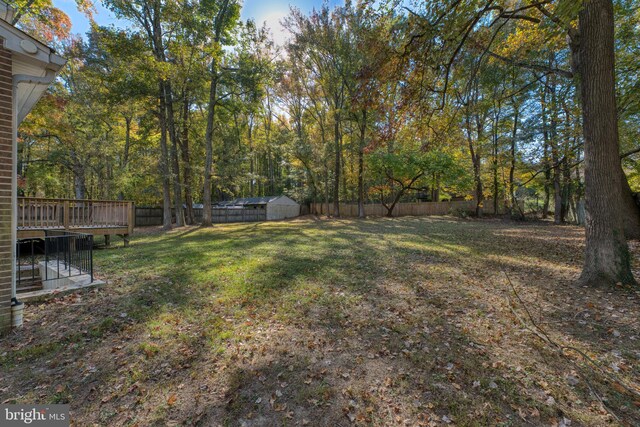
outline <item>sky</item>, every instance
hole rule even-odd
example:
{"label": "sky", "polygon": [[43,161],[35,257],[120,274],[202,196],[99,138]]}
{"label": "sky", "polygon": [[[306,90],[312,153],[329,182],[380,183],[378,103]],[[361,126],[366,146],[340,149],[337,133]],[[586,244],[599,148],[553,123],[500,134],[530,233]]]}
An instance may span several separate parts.
{"label": "sky", "polygon": [[[290,6],[294,6],[300,9],[304,12],[310,12],[314,7],[319,9],[322,5],[322,0],[244,0],[242,10],[241,16],[243,20],[254,19],[260,26],[264,21],[272,31],[275,40],[277,44],[282,44],[288,38],[279,22],[283,18],[288,15]],[[84,35],[89,29],[89,23],[86,17],[77,11],[76,7],[75,0],[53,0],[54,6],[62,10],[70,17],[72,24],[72,32],[78,34]],[[96,21],[101,25],[114,25],[118,27],[125,27],[129,24],[125,21],[117,20],[98,0],[96,5],[97,13],[95,16]],[[330,4],[344,3],[339,0],[330,0]]]}

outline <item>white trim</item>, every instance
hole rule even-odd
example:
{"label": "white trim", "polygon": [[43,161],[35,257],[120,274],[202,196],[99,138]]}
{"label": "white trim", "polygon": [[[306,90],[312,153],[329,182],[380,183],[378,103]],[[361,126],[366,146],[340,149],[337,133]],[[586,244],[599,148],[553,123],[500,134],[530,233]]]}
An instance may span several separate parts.
{"label": "white trim", "polygon": [[13,21],[15,14],[15,10],[14,8],[10,6],[4,1],[0,0],[0,19],[9,22]]}
{"label": "white trim", "polygon": [[[33,59],[50,66],[46,67],[57,71],[66,63],[65,59],[55,53],[55,51],[47,46],[43,43],[20,30],[8,23],[0,19],[0,36],[3,40],[3,44],[4,48],[11,51],[16,54],[28,58]],[[23,40],[28,40],[37,46],[38,52],[34,54],[27,53],[19,43]]]}
{"label": "white trim", "polygon": [[[19,84],[28,84],[34,86],[48,86],[56,79],[56,72],[52,70],[46,70],[46,75],[43,77],[18,74],[13,75],[14,96],[17,101],[17,88]],[[18,110],[17,105],[16,108],[15,114],[17,118],[16,131],[17,133],[17,128],[24,119],[29,113],[41,97],[46,89],[46,88],[40,91],[35,91],[34,87],[25,100],[24,105]]]}
{"label": "white trim", "polygon": [[46,75],[43,77],[34,76],[18,74],[13,75],[14,83],[17,87],[17,84],[26,83],[42,85],[49,85],[54,80],[56,76],[55,72],[51,70],[47,70]]}

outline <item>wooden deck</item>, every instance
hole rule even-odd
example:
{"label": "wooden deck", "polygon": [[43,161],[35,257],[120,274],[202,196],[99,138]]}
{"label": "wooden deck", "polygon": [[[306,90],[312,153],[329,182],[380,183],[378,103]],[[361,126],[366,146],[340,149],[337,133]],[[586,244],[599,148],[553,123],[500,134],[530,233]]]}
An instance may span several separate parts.
{"label": "wooden deck", "polygon": [[135,221],[135,207],[133,202],[129,201],[54,199],[26,197],[28,198],[18,198],[17,219],[17,230],[18,238],[42,237],[45,230],[65,230],[74,232],[106,236],[121,235],[127,243],[128,235],[132,235]]}

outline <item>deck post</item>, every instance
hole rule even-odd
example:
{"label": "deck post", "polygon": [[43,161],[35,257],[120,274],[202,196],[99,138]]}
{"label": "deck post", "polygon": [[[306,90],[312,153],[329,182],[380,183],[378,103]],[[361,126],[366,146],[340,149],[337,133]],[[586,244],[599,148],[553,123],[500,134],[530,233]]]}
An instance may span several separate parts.
{"label": "deck post", "polygon": [[123,236],[124,244],[125,248],[129,246],[129,241],[130,237],[133,233],[135,224],[135,202],[128,202],[127,206],[128,208],[127,217],[128,215],[128,234]]}
{"label": "deck post", "polygon": [[134,228],[135,224],[135,203],[133,202],[128,202],[128,225],[129,235],[132,235],[133,233]]}
{"label": "deck post", "polygon": [[63,203],[63,227],[65,230],[69,230],[70,224],[70,202],[66,199]]}

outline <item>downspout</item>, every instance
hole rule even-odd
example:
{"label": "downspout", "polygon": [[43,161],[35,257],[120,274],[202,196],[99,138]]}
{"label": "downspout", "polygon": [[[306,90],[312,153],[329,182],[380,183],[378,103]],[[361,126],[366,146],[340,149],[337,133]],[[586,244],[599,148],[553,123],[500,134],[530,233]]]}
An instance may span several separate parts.
{"label": "downspout", "polygon": [[55,78],[56,72],[47,69],[45,77],[40,77],[25,75],[13,75],[12,112],[12,156],[13,160],[12,171],[12,205],[11,226],[12,244],[11,248],[12,260],[12,274],[11,297],[16,299],[17,295],[17,261],[16,257],[17,233],[17,215],[18,211],[17,194],[17,165],[18,161],[17,132],[18,126],[17,93],[18,85],[23,83],[41,85],[50,85]]}

